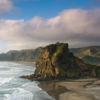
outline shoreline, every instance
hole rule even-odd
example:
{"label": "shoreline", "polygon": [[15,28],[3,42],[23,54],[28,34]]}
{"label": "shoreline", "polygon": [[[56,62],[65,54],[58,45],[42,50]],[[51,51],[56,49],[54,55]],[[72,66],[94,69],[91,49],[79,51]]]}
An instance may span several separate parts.
{"label": "shoreline", "polygon": [[[67,97],[67,100],[99,100],[94,97],[96,96],[90,93],[85,93],[84,90],[88,87],[94,87],[92,86],[96,85],[100,84],[100,83],[96,82],[99,80],[94,78],[90,78],[92,79],[74,79],[60,80],[44,81],[39,81],[40,85],[39,83],[39,87],[43,89],[45,91],[52,97],[56,100],[66,100]],[[11,62],[18,63],[20,64],[29,65],[33,66],[35,63],[36,62],[32,62],[16,61],[8,61]]]}
{"label": "shoreline", "polygon": [[67,97],[67,100],[99,100],[95,97],[96,96],[88,92],[85,92],[85,90],[89,87],[93,87],[98,85],[99,83],[100,85],[100,80],[96,79],[75,79],[77,80],[73,80],[57,81],[48,81],[40,82],[39,87],[43,89],[45,91],[56,100],[66,100]]}
{"label": "shoreline", "polygon": [[23,64],[24,65],[28,65],[32,66],[35,65],[35,62],[27,61],[12,61],[15,63]]}
{"label": "shoreline", "polygon": [[8,63],[12,62],[10,63],[16,63],[24,65],[28,65],[32,66],[36,64],[35,63],[34,61],[0,61],[1,62],[10,62]]}

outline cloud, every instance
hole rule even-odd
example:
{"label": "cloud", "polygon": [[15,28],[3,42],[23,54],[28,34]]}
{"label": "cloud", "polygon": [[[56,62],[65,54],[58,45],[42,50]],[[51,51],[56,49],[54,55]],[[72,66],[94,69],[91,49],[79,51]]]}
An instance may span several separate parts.
{"label": "cloud", "polygon": [[0,14],[3,14],[7,12],[11,11],[11,10],[13,7],[12,1],[10,0],[0,0]]}
{"label": "cloud", "polygon": [[60,13],[58,16],[45,20],[37,16],[32,19],[28,21],[20,20],[0,20],[0,39],[3,39],[1,40],[6,41],[7,48],[12,49],[32,48],[33,48],[50,43],[61,41],[62,42],[69,42],[71,46],[71,47],[75,47],[93,45],[99,45],[100,43],[100,9],[90,10],[74,9],[70,9],[72,10],[66,10]]}

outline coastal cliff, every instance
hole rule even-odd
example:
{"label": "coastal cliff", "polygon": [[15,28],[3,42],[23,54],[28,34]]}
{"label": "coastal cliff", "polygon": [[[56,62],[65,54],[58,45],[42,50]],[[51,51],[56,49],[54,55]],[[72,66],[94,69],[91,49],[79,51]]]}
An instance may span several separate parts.
{"label": "coastal cliff", "polygon": [[71,53],[70,52],[68,48],[68,44],[66,43],[55,43],[57,44],[52,44],[47,46],[43,48],[42,52],[41,52],[39,57],[37,58],[36,65],[36,70],[34,74],[29,76],[22,76],[23,78],[27,78],[33,80],[49,80],[62,79],[60,80],[64,79],[75,78],[92,77],[96,77],[97,75],[96,71],[97,67],[95,66],[89,65],[84,63],[83,61],[76,57]]}

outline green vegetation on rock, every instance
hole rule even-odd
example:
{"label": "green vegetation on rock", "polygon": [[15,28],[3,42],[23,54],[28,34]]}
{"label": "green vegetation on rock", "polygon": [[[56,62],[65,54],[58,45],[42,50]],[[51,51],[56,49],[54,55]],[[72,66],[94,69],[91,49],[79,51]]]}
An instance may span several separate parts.
{"label": "green vegetation on rock", "polygon": [[100,68],[96,66],[87,64],[86,65],[83,61],[76,57],[71,53],[70,52],[68,48],[68,44],[66,43],[55,43],[57,44],[52,44],[45,47],[43,49],[36,61],[36,69],[35,74],[28,76],[24,76],[22,77],[34,80],[46,80],[63,79],[73,78],[94,77],[99,77],[100,72]]}
{"label": "green vegetation on rock", "polygon": [[[6,53],[0,54],[0,61],[32,61],[32,62],[36,61],[36,70],[34,75],[27,76],[26,78],[40,80],[58,79],[74,78],[87,77],[100,77],[100,67],[94,65],[100,65],[100,47],[98,46],[94,46],[90,47],[80,48],[68,49],[68,44],[66,43],[55,43],[57,44],[52,44],[47,46],[43,48],[32,49],[28,50],[21,50],[17,51],[17,50],[10,51]],[[73,54],[71,53],[72,51],[73,53]],[[91,64],[93,65],[90,65]]]}
{"label": "green vegetation on rock", "polygon": [[[15,50],[9,51],[6,53],[0,54],[0,61],[36,61],[37,58],[40,54],[43,48],[35,48],[37,49],[33,49],[27,50],[29,49],[23,50],[18,50],[20,51]],[[95,65],[100,65],[100,46],[89,46],[91,47],[76,48],[71,48],[70,51],[71,52],[75,55],[73,56],[75,56],[84,61],[85,63]],[[48,48],[51,55],[49,56],[52,57],[53,56],[53,58],[52,58],[54,61],[59,53],[60,51],[61,53],[62,47],[61,49],[58,45],[58,49],[56,48],[54,44],[52,44],[52,45],[48,47]],[[56,50],[56,54],[55,52],[54,57],[53,55],[53,51],[54,53]],[[66,48],[65,48],[66,50],[68,49]]]}

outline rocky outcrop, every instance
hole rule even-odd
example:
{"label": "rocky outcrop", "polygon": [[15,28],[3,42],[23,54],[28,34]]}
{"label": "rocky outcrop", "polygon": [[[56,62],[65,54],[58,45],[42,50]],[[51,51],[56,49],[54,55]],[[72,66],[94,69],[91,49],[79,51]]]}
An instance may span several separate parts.
{"label": "rocky outcrop", "polygon": [[35,74],[28,76],[24,76],[22,77],[34,80],[47,80],[64,79],[73,78],[88,77],[92,77],[90,76],[94,77],[96,76],[96,72],[95,71],[91,66],[86,64],[81,60],[76,57],[71,53],[70,52],[68,48],[68,44],[66,43],[57,43],[55,44],[54,44],[47,46],[44,48],[43,49],[41,53],[36,62],[36,69]]}

